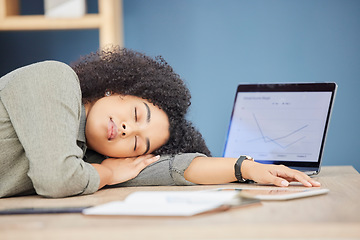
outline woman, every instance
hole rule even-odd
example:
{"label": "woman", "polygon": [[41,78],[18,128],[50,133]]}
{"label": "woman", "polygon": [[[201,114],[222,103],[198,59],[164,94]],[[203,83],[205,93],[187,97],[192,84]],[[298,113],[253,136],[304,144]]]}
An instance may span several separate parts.
{"label": "woman", "polygon": [[0,78],[0,197],[30,194],[36,193],[46,197],[63,197],[84,194],[90,194],[107,185],[118,186],[161,185],[182,185],[224,183],[245,179],[251,179],[257,182],[287,186],[289,181],[299,181],[306,186],[319,186],[319,184],[300,172],[282,166],[266,165],[231,158],[209,158],[210,153],[201,136],[185,118],[190,102],[190,93],[180,78],[161,57],[154,59],[130,50],[116,48],[87,55],[74,64],[72,69],[65,64],[53,61],[42,62],[18,69]]}

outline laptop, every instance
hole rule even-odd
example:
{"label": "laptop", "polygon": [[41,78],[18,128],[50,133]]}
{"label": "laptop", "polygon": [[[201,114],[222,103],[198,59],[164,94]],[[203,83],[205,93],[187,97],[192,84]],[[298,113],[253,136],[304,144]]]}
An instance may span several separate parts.
{"label": "laptop", "polygon": [[238,84],[223,155],[225,157],[238,157],[241,155],[248,155],[254,158],[258,162],[268,164],[281,164],[304,172],[309,175],[314,175],[319,173],[324,149],[327,131],[337,87],[336,83],[265,83],[261,84]]}

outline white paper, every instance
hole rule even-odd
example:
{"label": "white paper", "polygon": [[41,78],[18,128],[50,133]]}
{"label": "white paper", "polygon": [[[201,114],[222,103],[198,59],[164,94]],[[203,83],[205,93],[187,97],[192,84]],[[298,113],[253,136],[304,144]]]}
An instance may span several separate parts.
{"label": "white paper", "polygon": [[128,196],[125,201],[116,201],[83,210],[83,213],[87,215],[122,215],[145,216],[190,216],[215,209],[225,205],[237,196],[237,192],[233,191],[220,192],[198,191],[144,191],[140,192],[136,192]]}

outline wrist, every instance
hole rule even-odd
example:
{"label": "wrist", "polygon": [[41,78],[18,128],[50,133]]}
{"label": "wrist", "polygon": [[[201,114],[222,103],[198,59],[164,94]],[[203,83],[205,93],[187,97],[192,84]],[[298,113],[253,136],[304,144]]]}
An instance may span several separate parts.
{"label": "wrist", "polygon": [[241,167],[241,172],[244,179],[252,179],[251,175],[251,171],[252,167],[253,166],[255,162],[253,161],[243,161]]}
{"label": "wrist", "polygon": [[247,168],[243,168],[244,164],[245,166],[247,162],[253,162],[254,160],[253,158],[245,155],[241,155],[237,160],[234,166],[235,172],[235,176],[238,181],[242,183],[247,182],[251,179],[246,176],[249,175],[245,173],[248,171],[244,170]]}
{"label": "wrist", "polygon": [[97,189],[100,189],[106,185],[108,185],[112,183],[113,174],[112,170],[105,166],[101,164],[91,164],[97,171],[99,175],[100,181],[99,188]]}

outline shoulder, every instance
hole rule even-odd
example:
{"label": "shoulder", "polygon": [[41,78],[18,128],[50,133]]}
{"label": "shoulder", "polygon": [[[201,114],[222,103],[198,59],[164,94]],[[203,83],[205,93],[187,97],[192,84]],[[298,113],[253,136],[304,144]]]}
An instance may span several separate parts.
{"label": "shoulder", "polygon": [[7,108],[18,109],[22,106],[37,106],[42,109],[46,105],[51,105],[61,107],[58,105],[67,106],[72,109],[76,110],[77,113],[80,112],[81,100],[81,91],[77,76],[70,66],[60,62],[54,61],[45,61],[26,66],[13,71],[6,75],[0,79],[0,97],[3,103],[6,104]]}
{"label": "shoulder", "polygon": [[26,81],[34,81],[30,83],[32,84],[37,83],[40,87],[59,88],[66,88],[72,86],[78,86],[79,82],[77,76],[70,66],[64,63],[56,61],[46,61],[42,62],[36,63],[23,68],[22,72],[25,76],[24,75],[23,82],[26,78]]}
{"label": "shoulder", "polygon": [[50,94],[73,95],[75,94],[80,96],[81,92],[78,77],[71,67],[64,63],[56,61],[44,61],[36,63],[14,70],[0,79],[0,85],[15,94],[22,94],[26,95],[31,94]]}

